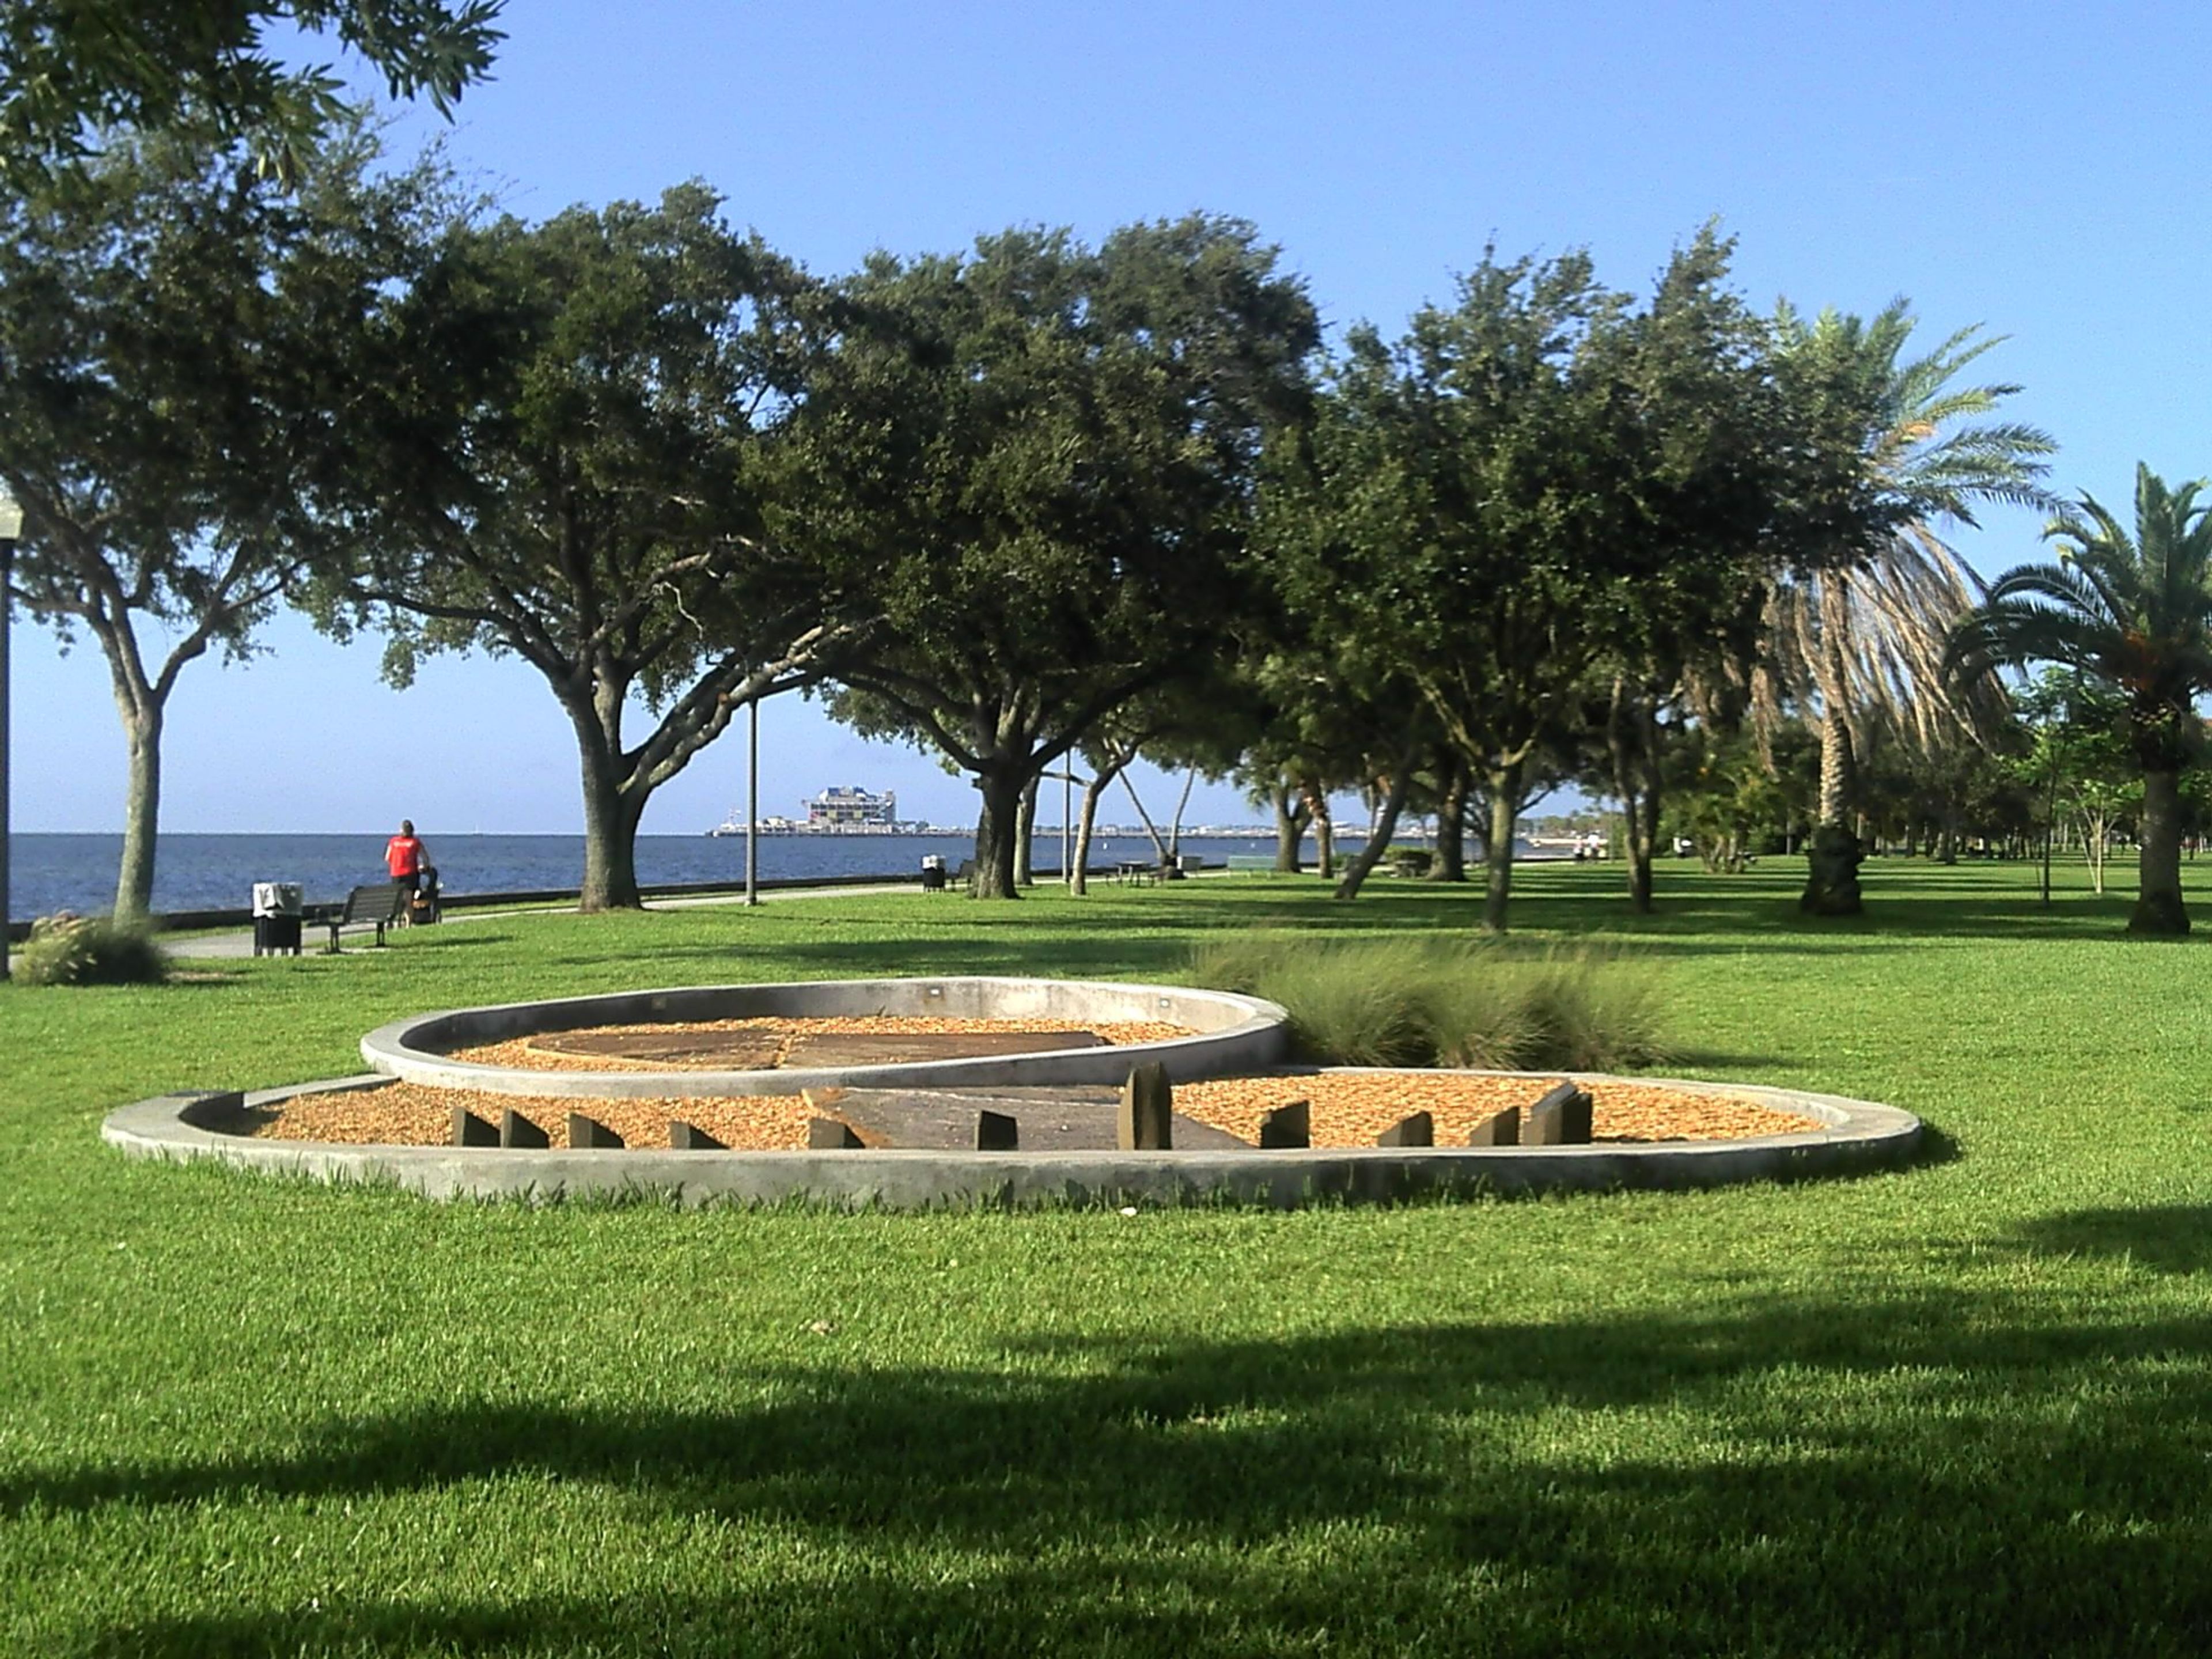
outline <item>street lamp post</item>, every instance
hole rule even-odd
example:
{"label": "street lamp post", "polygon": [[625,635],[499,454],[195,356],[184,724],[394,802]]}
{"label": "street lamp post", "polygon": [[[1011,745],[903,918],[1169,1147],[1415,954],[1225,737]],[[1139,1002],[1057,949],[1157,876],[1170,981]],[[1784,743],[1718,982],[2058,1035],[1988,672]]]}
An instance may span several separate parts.
{"label": "street lamp post", "polygon": [[3,489],[0,489],[0,982],[9,979],[9,666],[8,649],[11,606],[9,593],[13,562],[23,518],[19,504]]}
{"label": "street lamp post", "polygon": [[757,695],[749,704],[749,757],[748,763],[745,902],[749,907],[759,904],[757,884],[757,816],[758,717],[759,700]]}

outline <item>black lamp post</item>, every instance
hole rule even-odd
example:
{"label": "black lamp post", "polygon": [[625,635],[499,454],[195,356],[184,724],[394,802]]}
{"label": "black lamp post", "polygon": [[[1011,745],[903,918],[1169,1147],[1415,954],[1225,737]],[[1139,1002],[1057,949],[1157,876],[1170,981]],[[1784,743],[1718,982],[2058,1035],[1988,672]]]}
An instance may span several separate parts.
{"label": "black lamp post", "polygon": [[757,881],[757,780],[758,771],[759,699],[757,693],[749,704],[749,727],[746,840],[745,846],[745,905],[757,907],[760,902]]}
{"label": "black lamp post", "polygon": [[9,592],[13,562],[23,518],[20,506],[3,489],[0,489],[0,982],[9,979],[9,634],[11,609]]}

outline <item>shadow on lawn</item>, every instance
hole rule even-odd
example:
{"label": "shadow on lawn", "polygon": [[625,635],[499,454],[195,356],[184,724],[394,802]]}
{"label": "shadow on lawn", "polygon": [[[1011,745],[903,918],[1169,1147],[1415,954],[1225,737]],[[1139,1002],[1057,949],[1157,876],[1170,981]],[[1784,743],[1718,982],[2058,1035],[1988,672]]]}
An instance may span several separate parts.
{"label": "shadow on lawn", "polygon": [[410,951],[440,951],[489,946],[514,946],[517,936],[510,933],[486,933],[472,926],[465,929],[448,931],[441,926],[434,933],[415,927],[405,930],[402,942]]}
{"label": "shadow on lawn", "polygon": [[749,1540],[736,1567],[672,1589],[615,1545],[599,1569],[607,1593],[466,1601],[329,1594],[321,1605],[123,1619],[87,1635],[95,1653],[483,1649],[664,1653],[1369,1650],[1706,1651],[1842,1652],[2106,1651],[2120,1629],[2134,1651],[2180,1650],[2212,1620],[2212,1519],[2200,1501],[2212,1320],[2081,1324],[2050,1300],[1950,1292],[1882,1299],[1751,1298],[1732,1312],[1377,1328],[1297,1340],[1142,1345],[1081,1340],[1014,1344],[1004,1368],[848,1367],[835,1358],[732,1379],[777,1402],[715,1412],[482,1402],[330,1425],[307,1449],[196,1462],[25,1473],[0,1483],[0,1510],[11,1516],[378,1498],[484,1481],[612,1491],[665,1532],[709,1517]]}
{"label": "shadow on lawn", "polygon": [[2117,1258],[2166,1274],[2196,1274],[2212,1272],[2212,1205],[2169,1205],[2136,1209],[2106,1208],[2067,1212],[2041,1218],[2014,1231],[2010,1242],[2033,1250]]}

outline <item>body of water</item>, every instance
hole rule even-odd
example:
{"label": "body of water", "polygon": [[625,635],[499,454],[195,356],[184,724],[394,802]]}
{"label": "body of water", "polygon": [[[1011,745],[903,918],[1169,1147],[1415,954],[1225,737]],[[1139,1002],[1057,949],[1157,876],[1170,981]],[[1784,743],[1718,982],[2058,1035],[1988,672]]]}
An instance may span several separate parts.
{"label": "body of water", "polygon": [[[247,907],[256,881],[298,881],[309,903],[340,902],[352,886],[382,878],[385,833],[356,835],[162,835],[159,840],[154,908],[159,913]],[[63,910],[90,915],[112,908],[120,854],[120,835],[33,833],[10,837],[9,913],[17,921]],[[571,889],[581,882],[582,836],[459,835],[427,837],[432,857],[449,896]],[[972,836],[782,836],[759,839],[759,876],[764,881],[866,876],[915,878],[925,854],[940,854],[953,869],[973,852]],[[744,837],[645,836],[637,843],[638,877],[646,885],[743,882],[744,872]],[[1273,837],[1186,839],[1183,848],[1208,860],[1273,859]],[[1091,852],[1093,868],[1121,860],[1153,858],[1152,844],[1141,836],[1098,838]],[[1060,842],[1054,833],[1039,836],[1035,855],[1039,867],[1058,870]],[[1340,836],[1339,849],[1358,850],[1358,839]]]}

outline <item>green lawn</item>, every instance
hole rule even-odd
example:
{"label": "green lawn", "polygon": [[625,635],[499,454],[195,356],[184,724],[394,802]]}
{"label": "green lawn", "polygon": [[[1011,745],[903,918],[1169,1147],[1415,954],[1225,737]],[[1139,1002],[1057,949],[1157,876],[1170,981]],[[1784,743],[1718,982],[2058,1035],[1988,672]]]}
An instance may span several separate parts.
{"label": "green lawn", "polygon": [[[2073,871],[2047,913],[2026,869],[1872,865],[1863,922],[1808,925],[1792,909],[1794,860],[1731,880],[1662,870],[1663,915],[1636,926],[1603,868],[1542,867],[1519,877],[1516,920],[1530,937],[1622,939],[1665,975],[1679,1073],[1791,1084],[1903,1104],[1939,1129],[1937,1155],[1912,1170],[1836,1184],[1356,1211],[882,1215],[459,1206],[124,1161],[96,1141],[106,1109],[167,1088],[264,1085],[353,1070],[359,1034],[404,1012],[536,994],[756,979],[976,970],[1172,978],[1215,931],[1271,924],[1336,933],[1470,926],[1477,896],[1391,880],[1339,907],[1311,884],[1249,877],[998,907],[902,895],[599,919],[519,919],[441,927],[377,951],[227,964],[204,981],[143,992],[0,989],[0,1649],[5,1654],[1439,1653],[2201,1653],[2212,1617],[2212,1013],[2207,945],[2125,939],[2126,892],[2092,899]],[[2212,863],[2191,875],[2212,928]]]}

